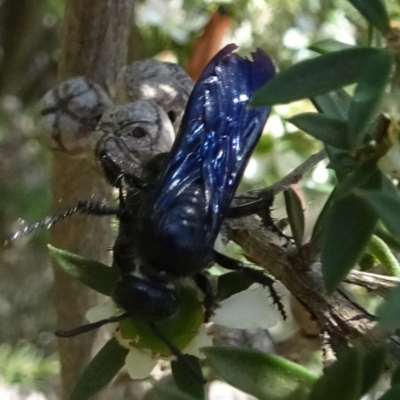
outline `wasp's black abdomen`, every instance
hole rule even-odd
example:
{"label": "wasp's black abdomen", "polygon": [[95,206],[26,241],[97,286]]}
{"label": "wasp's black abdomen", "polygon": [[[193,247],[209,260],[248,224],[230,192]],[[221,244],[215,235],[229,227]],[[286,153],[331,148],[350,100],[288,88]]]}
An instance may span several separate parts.
{"label": "wasp's black abdomen", "polygon": [[153,213],[147,211],[140,222],[138,239],[141,258],[146,259],[146,264],[141,267],[144,273],[151,275],[153,270],[158,275],[161,271],[171,277],[182,277],[191,275],[209,266],[212,259],[212,244],[208,239],[207,227],[204,223],[206,210],[204,193],[200,185],[194,184],[185,189],[166,210],[155,218]]}
{"label": "wasp's black abdomen", "polygon": [[154,321],[172,316],[177,312],[179,306],[179,302],[177,297],[175,291],[169,288],[163,284],[133,276],[125,276],[118,281],[111,295],[112,299],[121,307],[126,311],[129,316],[144,321]]}

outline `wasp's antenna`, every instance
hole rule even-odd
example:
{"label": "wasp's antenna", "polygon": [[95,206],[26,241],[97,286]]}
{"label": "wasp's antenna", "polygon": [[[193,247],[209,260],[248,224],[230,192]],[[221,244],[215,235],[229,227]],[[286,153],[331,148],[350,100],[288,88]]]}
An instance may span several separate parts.
{"label": "wasp's antenna", "polygon": [[119,210],[118,208],[110,207],[104,204],[96,202],[83,201],[79,201],[76,206],[56,216],[51,216],[47,217],[41,221],[35,223],[27,226],[11,235],[5,240],[4,245],[6,247],[10,247],[12,243],[24,236],[26,236],[38,229],[45,228],[49,229],[55,224],[65,219],[70,217],[74,214],[78,212],[99,216],[112,215],[118,214]]}
{"label": "wasp's antenna", "polygon": [[54,334],[58,337],[67,338],[76,336],[93,330],[97,329],[106,324],[118,322],[127,318],[129,314],[125,313],[118,316],[114,316],[109,318],[100,320],[92,323],[80,326],[66,331],[60,330],[56,330]]}
{"label": "wasp's antenna", "polygon": [[188,361],[180,350],[162,333],[154,323],[149,324],[155,335],[159,337],[168,347],[173,355],[187,366],[189,370],[196,379],[203,384],[203,385],[207,383],[201,372],[195,369],[192,364]]}

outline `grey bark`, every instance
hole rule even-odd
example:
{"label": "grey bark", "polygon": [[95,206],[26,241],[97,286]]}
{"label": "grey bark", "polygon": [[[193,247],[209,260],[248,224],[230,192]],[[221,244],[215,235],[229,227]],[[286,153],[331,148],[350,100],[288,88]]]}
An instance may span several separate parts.
{"label": "grey bark", "polygon": [[[115,80],[118,72],[127,61],[127,42],[133,14],[133,0],[110,1],[106,0],[68,0],[66,4],[59,67],[59,82],[75,76],[82,75],[100,84],[104,89],[108,89]],[[111,200],[111,189],[86,159],[75,158],[60,152],[54,154],[52,176],[53,212],[57,213],[75,204],[78,200],[94,198],[101,200]],[[53,228],[51,235],[51,243],[55,246],[81,255],[85,257],[109,263],[109,249],[111,242],[110,220],[106,218],[98,218],[78,215],[72,220],[64,222]],[[58,326],[63,329],[87,323],[85,313],[96,301],[96,294],[68,276],[56,267],[54,289]],[[59,340],[59,349],[61,364],[62,386],[62,399],[68,398],[77,380],[92,356],[95,333],[90,333],[71,339]]]}

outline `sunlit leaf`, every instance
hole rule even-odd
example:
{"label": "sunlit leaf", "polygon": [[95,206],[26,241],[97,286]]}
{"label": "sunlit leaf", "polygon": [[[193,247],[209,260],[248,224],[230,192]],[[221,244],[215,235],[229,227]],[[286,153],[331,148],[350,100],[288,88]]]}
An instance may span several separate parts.
{"label": "sunlit leaf", "polygon": [[92,360],[79,379],[71,395],[70,400],[85,400],[89,399],[101,390],[110,382],[123,366],[129,350],[120,345],[115,338],[113,338],[107,342]]}
{"label": "sunlit leaf", "polygon": [[400,277],[400,267],[399,262],[387,244],[381,239],[377,236],[373,235],[370,240],[368,247],[368,250],[375,259],[380,262],[381,268],[385,274],[392,276]]}
{"label": "sunlit leaf", "polygon": [[207,347],[204,351],[211,366],[230,384],[256,397],[261,400],[305,400],[316,378],[304,368],[299,365],[277,356],[261,353],[253,350],[223,347]]}
{"label": "sunlit leaf", "polygon": [[50,255],[55,259],[62,270],[72,277],[75,278],[84,284],[102,294],[109,295],[114,287],[119,275],[118,271],[114,268],[109,267],[101,263],[91,260],[89,260],[75,254],[62,250],[56,248],[48,244]]}
{"label": "sunlit leaf", "polygon": [[325,39],[312,44],[309,47],[309,49],[321,54],[329,53],[332,52],[346,49],[354,47],[353,45],[348,44],[332,39]]}
{"label": "sunlit leaf", "polygon": [[348,149],[347,134],[347,125],[345,121],[331,118],[319,113],[302,113],[304,114],[299,114],[289,119],[288,121],[309,134],[328,145],[343,149]]}
{"label": "sunlit leaf", "polygon": [[368,64],[371,58],[384,50],[369,48],[352,48],[349,49],[327,54],[300,62],[279,73],[254,94],[251,104],[254,106],[269,105],[289,102],[302,99],[321,95],[331,91],[356,82],[357,81],[364,66]]}

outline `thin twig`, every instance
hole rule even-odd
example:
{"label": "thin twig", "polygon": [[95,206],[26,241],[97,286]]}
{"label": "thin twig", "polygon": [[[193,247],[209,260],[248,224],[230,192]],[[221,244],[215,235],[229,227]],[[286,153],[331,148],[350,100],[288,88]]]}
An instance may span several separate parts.
{"label": "thin twig", "polygon": [[307,172],[325,158],[328,156],[325,150],[322,150],[317,153],[312,155],[304,162],[283,178],[272,185],[262,189],[252,190],[246,192],[240,195],[236,196],[236,199],[256,199],[263,198],[272,194],[275,195],[286,189],[291,185],[296,183],[300,181],[306,172]]}
{"label": "thin twig", "polygon": [[366,288],[367,290],[383,297],[386,297],[393,288],[400,284],[400,278],[378,274],[360,271],[356,270],[352,270],[346,278],[345,282],[357,285]]}
{"label": "thin twig", "polygon": [[275,195],[280,192],[286,189],[291,185],[300,181],[306,172],[307,172],[321,161],[327,157],[327,154],[325,150],[321,150],[321,151],[311,156],[304,162],[283,178],[266,189],[272,190]]}

